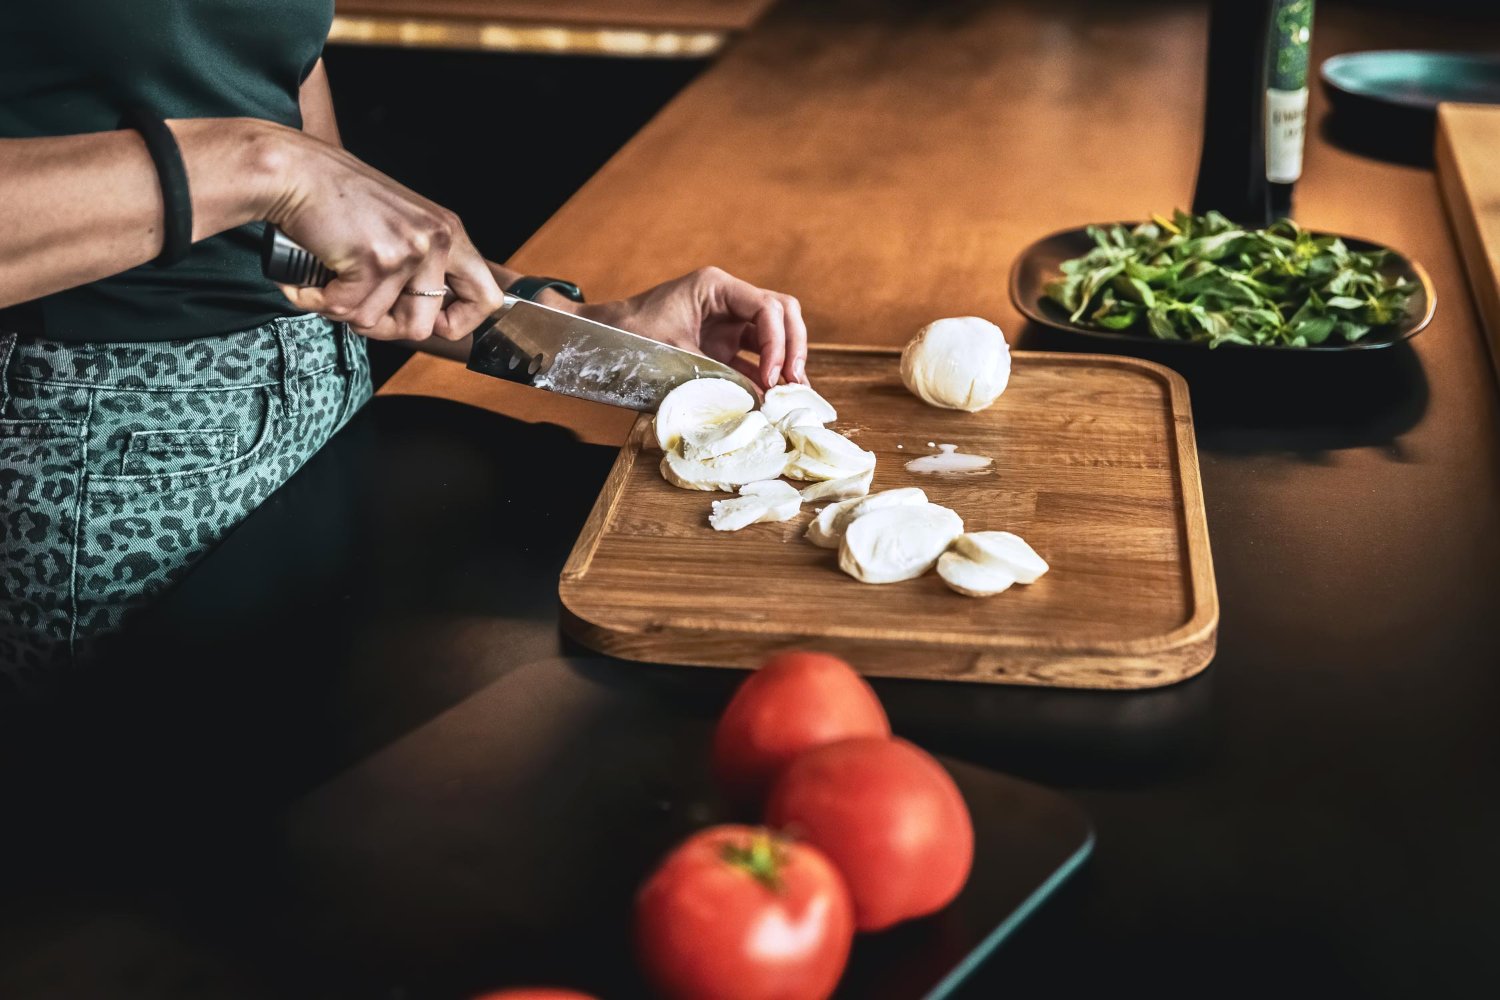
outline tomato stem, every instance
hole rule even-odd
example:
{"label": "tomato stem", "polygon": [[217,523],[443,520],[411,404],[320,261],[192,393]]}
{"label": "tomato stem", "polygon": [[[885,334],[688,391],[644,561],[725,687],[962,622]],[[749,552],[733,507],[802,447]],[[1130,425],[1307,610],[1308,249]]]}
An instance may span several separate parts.
{"label": "tomato stem", "polygon": [[746,872],[771,891],[780,893],[782,886],[780,875],[786,852],[781,841],[766,830],[758,830],[746,844],[725,843],[721,855],[727,863]]}

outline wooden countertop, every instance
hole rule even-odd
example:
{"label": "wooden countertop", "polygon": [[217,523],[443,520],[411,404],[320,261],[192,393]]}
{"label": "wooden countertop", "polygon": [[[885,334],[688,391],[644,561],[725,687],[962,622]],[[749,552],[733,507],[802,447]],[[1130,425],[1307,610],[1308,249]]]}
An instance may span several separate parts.
{"label": "wooden countertop", "polygon": [[748,29],[775,0],[568,0],[564,3],[557,0],[336,0],[336,11],[339,16],[358,16],[481,20],[639,28],[666,28],[735,31]]}
{"label": "wooden countertop", "polygon": [[[597,299],[624,295],[709,262],[801,298],[814,340],[895,344],[938,315],[979,314],[1017,334],[1022,322],[1007,299],[1007,274],[1015,255],[1041,234],[1091,221],[1136,218],[1190,201],[1199,144],[1206,20],[1202,6],[1184,3],[1113,4],[1072,0],[1009,4],[962,0],[920,13],[911,4],[787,1],[658,115],[550,220],[510,261],[524,272],[569,275]],[[1316,126],[1327,110],[1323,94],[1314,84],[1305,175],[1297,190],[1300,221],[1385,242],[1427,263],[1441,302],[1435,326],[1414,343],[1431,376],[1467,378],[1484,364],[1474,313],[1431,171],[1367,159],[1331,145]],[[631,420],[625,412],[534,393],[472,375],[452,363],[419,356],[402,369],[383,391],[446,396],[518,416],[565,424],[590,441],[620,442]],[[1476,33],[1387,11],[1327,3],[1319,7],[1314,58],[1363,47],[1472,45]],[[1434,350],[1455,341],[1468,345],[1452,352]]]}

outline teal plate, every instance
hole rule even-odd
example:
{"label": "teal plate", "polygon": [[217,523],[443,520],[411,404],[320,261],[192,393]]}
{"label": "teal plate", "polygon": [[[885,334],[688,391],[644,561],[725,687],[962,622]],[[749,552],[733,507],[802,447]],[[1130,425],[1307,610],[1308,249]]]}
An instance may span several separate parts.
{"label": "teal plate", "polygon": [[[1204,350],[1210,349],[1205,342],[1158,339],[1145,332],[1104,330],[1073,323],[1067,311],[1044,295],[1045,284],[1061,275],[1061,263],[1085,254],[1095,245],[1085,226],[1054,233],[1030,245],[1017,257],[1010,276],[1010,296],[1013,304],[1027,319],[1044,326],[1100,340]],[[1410,301],[1408,316],[1404,322],[1374,330],[1355,343],[1330,343],[1301,347],[1277,344],[1259,345],[1225,344],[1214,351],[1269,351],[1310,354],[1349,353],[1380,349],[1410,339],[1429,325],[1436,308],[1436,292],[1423,265],[1379,243],[1345,235],[1340,237],[1354,251],[1386,250],[1390,255],[1385,274],[1405,277],[1419,287]],[[1119,223],[1131,228],[1139,223]],[[1103,228],[1115,223],[1099,223]]]}
{"label": "teal plate", "polygon": [[1410,50],[1387,50],[1350,53],[1334,56],[1322,62],[1320,75],[1333,103],[1340,108],[1357,104],[1383,105],[1390,108],[1433,112],[1440,102],[1500,103],[1500,55]]}

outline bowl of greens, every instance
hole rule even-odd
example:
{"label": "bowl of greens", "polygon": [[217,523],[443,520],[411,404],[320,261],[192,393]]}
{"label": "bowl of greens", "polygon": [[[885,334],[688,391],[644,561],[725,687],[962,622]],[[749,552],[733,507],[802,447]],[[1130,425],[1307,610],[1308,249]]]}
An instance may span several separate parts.
{"label": "bowl of greens", "polygon": [[1033,244],[1017,259],[1011,275],[1011,300],[1026,318],[1048,326],[1095,337],[1199,347],[1324,352],[1358,351],[1387,347],[1416,335],[1431,321],[1437,298],[1422,265],[1384,246],[1356,238],[1304,230],[1288,219],[1264,229],[1242,229],[1215,211],[1199,217],[1177,212],[1170,220],[1157,215],[1147,222],[1095,225],[1055,233]]}

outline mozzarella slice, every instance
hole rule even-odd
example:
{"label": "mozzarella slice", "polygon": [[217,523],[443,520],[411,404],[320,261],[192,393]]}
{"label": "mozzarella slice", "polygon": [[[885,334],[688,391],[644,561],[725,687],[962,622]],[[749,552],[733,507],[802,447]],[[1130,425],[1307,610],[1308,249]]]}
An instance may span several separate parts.
{"label": "mozzarella slice", "polygon": [[1009,570],[997,564],[977,562],[955,551],[951,550],[942,554],[937,563],[937,573],[951,589],[968,596],[983,597],[998,594],[1008,588],[1018,580]]}
{"label": "mozzarella slice", "polygon": [[681,450],[684,458],[700,461],[717,457],[750,445],[770,424],[760,411],[750,411],[738,417],[717,423],[683,430],[681,434]]}
{"label": "mozzarella slice", "polygon": [[772,423],[776,423],[795,410],[802,408],[809,409],[820,423],[827,424],[837,420],[837,412],[830,403],[809,386],[798,383],[789,383],[773,387],[766,392],[761,409]]}
{"label": "mozzarella slice", "polygon": [[795,488],[779,479],[749,483],[741,488],[739,497],[727,500],[713,501],[710,517],[710,525],[717,531],[735,531],[754,523],[786,521],[796,516],[801,507],[801,496]]}
{"label": "mozzarella slice", "polygon": [[1049,565],[1022,538],[1009,532],[999,531],[985,531],[964,534],[957,542],[954,547],[956,553],[974,562],[1004,570],[1014,577],[1016,582],[1023,584],[1031,584],[1048,571]]}
{"label": "mozzarella slice", "polygon": [[657,442],[664,452],[669,452],[679,444],[684,432],[735,419],[752,410],[755,402],[750,393],[736,383],[719,378],[697,378],[679,385],[666,396],[658,408],[654,423]]}
{"label": "mozzarella slice", "polygon": [[847,477],[815,482],[801,491],[802,501],[807,502],[822,500],[839,501],[863,497],[868,493],[873,477],[873,469]]}
{"label": "mozzarella slice", "polygon": [[841,479],[874,469],[876,462],[875,453],[860,448],[846,437],[832,430],[819,426],[793,428],[787,432],[787,440],[794,453],[788,463],[785,474],[790,478],[808,481]]}
{"label": "mozzarella slice", "polygon": [[900,488],[881,492],[832,504],[822,509],[809,525],[805,536],[812,543],[825,548],[838,548],[847,526],[859,516],[890,507],[923,505],[927,503],[925,492],[918,488]]}
{"label": "mozzarella slice", "polygon": [[800,498],[797,489],[779,478],[746,483],[738,491],[743,496],[756,496],[779,500],[788,500],[794,493]]}
{"label": "mozzarella slice", "polygon": [[775,426],[785,434],[794,428],[805,427],[823,427],[823,422],[812,408],[800,407],[789,412],[775,421]]}
{"label": "mozzarella slice", "polygon": [[839,555],[839,567],[860,582],[874,584],[892,583],[915,578],[930,570],[949,547],[963,533],[963,520],[953,511],[935,504],[925,503],[919,506],[899,506],[862,514],[853,520],[843,535]]}
{"label": "mozzarella slice", "polygon": [[670,450],[663,457],[660,468],[663,477],[673,484],[682,488],[706,491],[733,491],[744,484],[779,477],[787,463],[785,440],[779,432],[767,424],[746,447],[704,460],[688,459],[677,450]]}

